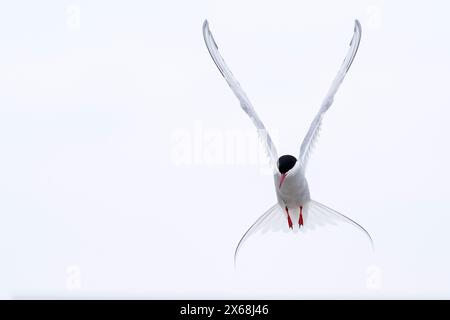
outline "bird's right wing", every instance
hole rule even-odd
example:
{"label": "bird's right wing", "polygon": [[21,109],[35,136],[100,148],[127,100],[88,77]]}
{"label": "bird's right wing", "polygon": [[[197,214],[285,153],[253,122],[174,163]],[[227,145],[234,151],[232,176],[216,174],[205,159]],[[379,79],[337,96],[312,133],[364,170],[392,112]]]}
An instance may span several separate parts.
{"label": "bird's right wing", "polygon": [[305,169],[311,153],[316,141],[317,141],[323,117],[325,113],[329,108],[332,105],[334,97],[340,85],[343,81],[356,55],[359,45],[361,37],[361,26],[358,20],[355,20],[354,33],[346,56],[332,84],[323,101],[319,111],[311,124],[309,129],[302,143],[300,153],[299,159],[303,169]]}
{"label": "bird's right wing", "polygon": [[206,19],[203,25],[203,35],[205,43],[212,58],[217,67],[227,82],[229,86],[240,102],[242,108],[252,120],[257,129],[260,140],[262,142],[272,167],[276,168],[277,161],[278,159],[276,149],[271,138],[262,122],[259,118],[252,105],[239,83],[225,63],[218,50],[218,47],[209,28],[208,22]]}

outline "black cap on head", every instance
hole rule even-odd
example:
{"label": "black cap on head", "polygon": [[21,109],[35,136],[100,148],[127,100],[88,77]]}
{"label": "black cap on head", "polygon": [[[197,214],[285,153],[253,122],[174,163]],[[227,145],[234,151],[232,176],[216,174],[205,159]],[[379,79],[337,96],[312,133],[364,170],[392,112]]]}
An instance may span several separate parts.
{"label": "black cap on head", "polygon": [[294,167],[294,166],[297,161],[297,160],[294,156],[290,155],[282,155],[278,160],[278,168],[280,173],[283,174],[284,174]]}

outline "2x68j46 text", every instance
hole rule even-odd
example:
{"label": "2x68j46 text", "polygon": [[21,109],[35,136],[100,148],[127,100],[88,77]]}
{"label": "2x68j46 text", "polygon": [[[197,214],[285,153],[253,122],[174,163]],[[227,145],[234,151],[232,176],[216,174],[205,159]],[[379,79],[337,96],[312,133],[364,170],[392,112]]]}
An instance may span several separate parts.
{"label": "2x68j46 text", "polygon": [[225,305],[224,315],[245,315],[253,317],[253,316],[258,315],[266,315],[270,312],[269,311],[268,305]]}

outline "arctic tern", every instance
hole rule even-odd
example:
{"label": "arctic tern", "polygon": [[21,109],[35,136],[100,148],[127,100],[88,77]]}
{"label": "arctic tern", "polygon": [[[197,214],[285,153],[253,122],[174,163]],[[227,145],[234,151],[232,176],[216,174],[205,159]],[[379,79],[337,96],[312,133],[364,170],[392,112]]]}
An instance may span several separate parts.
{"label": "arctic tern", "polygon": [[361,37],[361,25],[357,19],[354,24],[354,31],[347,54],[323,101],[317,114],[313,120],[301,145],[298,159],[291,155],[283,155],[278,157],[275,146],[264,125],[258,116],[246,94],[228,67],[219,52],[218,47],[209,28],[208,20],[205,20],[203,26],[203,37],[209,53],[217,67],[233,92],[239,100],[241,107],[251,119],[257,129],[259,138],[263,145],[273,169],[277,203],[262,215],[245,233],[237,245],[234,256],[235,263],[240,248],[250,236],[261,230],[283,230],[288,231],[292,230],[313,229],[317,226],[341,222],[348,223],[356,227],[368,237],[373,247],[373,242],[369,233],[359,224],[340,213],[318,202],[311,199],[307,180],[305,176],[305,170],[313,148],[318,138],[323,117],[333,102],[334,97],[353,61],[358,49]]}

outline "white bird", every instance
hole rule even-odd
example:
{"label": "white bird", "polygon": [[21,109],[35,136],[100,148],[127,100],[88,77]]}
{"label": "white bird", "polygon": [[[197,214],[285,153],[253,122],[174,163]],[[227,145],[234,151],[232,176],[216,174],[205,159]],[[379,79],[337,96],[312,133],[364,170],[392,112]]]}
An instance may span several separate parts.
{"label": "white bird", "polygon": [[353,61],[358,49],[361,37],[361,26],[358,20],[355,20],[353,36],[346,56],[320,107],[319,111],[313,120],[307,133],[301,145],[298,159],[291,155],[284,155],[278,158],[276,149],[264,125],[259,118],[247,96],[219,53],[217,45],[209,28],[208,20],[205,20],[203,26],[203,36],[209,52],[217,67],[238,99],[242,108],[252,120],[258,131],[258,135],[264,147],[274,172],[274,179],[277,199],[277,203],[267,211],[248,229],[239,242],[236,248],[234,257],[235,261],[240,248],[249,237],[259,231],[268,229],[275,230],[294,230],[293,218],[297,223],[299,229],[312,229],[316,226],[327,224],[335,224],[340,221],[353,225],[366,234],[373,247],[373,242],[369,233],[359,224],[338,212],[318,202],[311,199],[307,180],[305,176],[305,170],[314,145],[317,140],[323,117],[333,102],[334,97]]}

